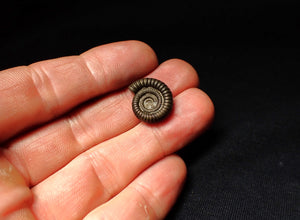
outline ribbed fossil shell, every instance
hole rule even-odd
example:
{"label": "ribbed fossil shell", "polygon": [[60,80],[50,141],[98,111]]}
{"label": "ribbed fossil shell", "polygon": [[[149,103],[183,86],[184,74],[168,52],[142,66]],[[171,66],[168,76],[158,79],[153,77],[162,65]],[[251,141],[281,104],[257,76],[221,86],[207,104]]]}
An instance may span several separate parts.
{"label": "ribbed fossil shell", "polygon": [[135,93],[132,103],[132,107],[134,114],[135,112],[136,117],[143,121],[150,123],[159,121],[166,117],[171,110],[172,109],[173,101],[172,93],[171,92],[167,85],[160,81],[156,79],[150,78],[143,78],[132,83],[129,87],[130,90]]}

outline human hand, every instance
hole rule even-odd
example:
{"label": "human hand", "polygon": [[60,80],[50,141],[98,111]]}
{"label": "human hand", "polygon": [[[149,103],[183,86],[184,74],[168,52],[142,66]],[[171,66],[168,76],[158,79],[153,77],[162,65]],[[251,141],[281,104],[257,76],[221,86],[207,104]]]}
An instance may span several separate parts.
{"label": "human hand", "polygon": [[[2,142],[0,158],[0,218],[7,219],[114,219],[163,219],[175,201],[185,179],[186,170],[183,160],[173,154],[206,129],[213,117],[214,111],[212,103],[206,94],[197,88],[198,78],[194,69],[187,63],[177,59],[169,60],[158,66],[156,57],[152,49],[143,43],[135,41],[126,41],[96,47],[80,55],[39,62],[26,67],[18,67],[2,71],[0,75],[0,141]],[[168,85],[174,95],[174,107],[168,118],[162,122],[151,125],[139,121],[134,115],[131,108],[133,94],[125,87],[130,83],[145,76],[160,79]]]}

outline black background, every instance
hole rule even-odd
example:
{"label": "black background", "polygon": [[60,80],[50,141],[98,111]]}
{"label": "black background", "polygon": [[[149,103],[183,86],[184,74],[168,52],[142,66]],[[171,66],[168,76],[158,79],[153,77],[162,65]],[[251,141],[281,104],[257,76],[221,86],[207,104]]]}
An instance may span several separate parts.
{"label": "black background", "polygon": [[299,114],[300,110],[299,95],[300,52],[299,48],[300,32],[300,10],[295,1],[262,0],[232,1],[227,2],[219,0],[208,1],[155,2],[151,1],[127,2],[119,3],[115,1],[108,2],[80,0],[82,1],[54,1],[29,3],[25,1],[10,1],[1,6],[0,24],[1,28],[0,61],[0,69],[29,64],[41,60],[80,53],[95,46],[120,40],[135,39],[148,43],[156,52],[161,63],[170,58],[181,58],[192,64],[198,72],[200,80],[200,88],[207,92],[215,104],[216,110],[216,117],[213,125],[207,132],[179,152],[187,164],[188,170],[188,178],[182,194],[166,219],[300,219],[300,185]]}

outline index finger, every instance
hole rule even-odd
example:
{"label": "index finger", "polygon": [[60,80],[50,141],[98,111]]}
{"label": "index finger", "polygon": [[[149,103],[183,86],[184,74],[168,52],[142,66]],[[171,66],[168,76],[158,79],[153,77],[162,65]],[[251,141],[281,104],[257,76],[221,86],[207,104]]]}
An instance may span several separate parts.
{"label": "index finger", "polygon": [[26,128],[49,120],[69,110],[75,106],[91,98],[125,86],[135,79],[140,78],[154,69],[157,65],[157,60],[154,52],[149,46],[141,42],[135,41],[125,41],[105,45],[94,48],[78,56],[73,56],[44,61],[33,64],[29,66],[17,67],[0,72],[0,141],[5,140],[17,133]]}

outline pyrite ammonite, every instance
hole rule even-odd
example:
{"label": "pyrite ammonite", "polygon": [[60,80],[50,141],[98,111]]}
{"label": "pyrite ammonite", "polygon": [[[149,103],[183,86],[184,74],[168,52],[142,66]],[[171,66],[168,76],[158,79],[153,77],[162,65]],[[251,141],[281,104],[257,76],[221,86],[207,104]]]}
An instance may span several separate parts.
{"label": "pyrite ammonite", "polygon": [[173,103],[173,99],[172,94],[168,86],[161,81],[153,78],[144,78],[138,80],[134,82],[129,86],[129,90],[136,94],[135,95],[132,102],[132,107],[134,114],[135,112],[136,117],[143,121],[150,123],[157,122],[165,118],[170,112],[172,108]]}

